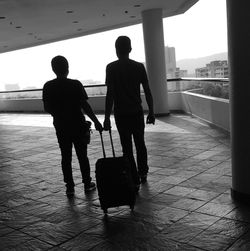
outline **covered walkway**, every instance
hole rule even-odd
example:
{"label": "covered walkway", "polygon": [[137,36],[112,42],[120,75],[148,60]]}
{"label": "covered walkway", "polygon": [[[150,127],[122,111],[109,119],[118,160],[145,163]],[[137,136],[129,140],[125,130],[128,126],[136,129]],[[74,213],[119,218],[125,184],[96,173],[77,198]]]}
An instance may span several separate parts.
{"label": "covered walkway", "polygon": [[[147,183],[141,186],[134,212],[125,206],[119,208],[109,209],[109,216],[105,218],[99,204],[97,192],[85,195],[81,181],[78,165],[74,154],[74,176],[77,184],[75,197],[71,200],[66,197],[60,166],[60,155],[51,119],[47,114],[0,114],[0,250],[182,250],[250,250],[250,212],[249,208],[235,204],[231,199],[230,193],[231,183],[231,165],[229,136],[190,116],[177,114],[158,119],[155,126],[147,126],[146,135],[149,156],[150,172]],[[95,177],[94,168],[96,160],[102,156],[99,134],[94,130],[89,148],[89,156],[92,166],[92,176]],[[121,154],[118,133],[113,126],[113,135],[117,154]],[[111,156],[108,134],[105,134],[105,144]],[[99,119],[103,121],[102,114]]]}

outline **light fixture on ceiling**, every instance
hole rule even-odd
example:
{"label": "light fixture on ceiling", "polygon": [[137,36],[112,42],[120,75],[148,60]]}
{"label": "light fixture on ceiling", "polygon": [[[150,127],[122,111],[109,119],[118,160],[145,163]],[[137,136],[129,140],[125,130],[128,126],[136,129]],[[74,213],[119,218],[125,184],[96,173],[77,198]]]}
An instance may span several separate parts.
{"label": "light fixture on ceiling", "polygon": [[76,23],[74,24],[80,23],[78,21],[74,21],[71,23]]}
{"label": "light fixture on ceiling", "polygon": [[0,19],[5,19],[7,17],[1,16],[0,15]]}
{"label": "light fixture on ceiling", "polygon": [[141,5],[137,4],[138,5],[134,5],[134,7],[141,7]]}
{"label": "light fixture on ceiling", "polygon": [[66,11],[66,13],[71,14],[75,12],[71,10],[67,10],[69,11]]}

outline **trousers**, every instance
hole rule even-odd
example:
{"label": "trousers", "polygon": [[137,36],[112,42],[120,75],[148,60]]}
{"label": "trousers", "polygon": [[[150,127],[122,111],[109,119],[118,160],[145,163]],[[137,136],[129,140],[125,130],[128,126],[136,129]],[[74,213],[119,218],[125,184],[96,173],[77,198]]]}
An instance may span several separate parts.
{"label": "trousers", "polygon": [[[136,184],[140,183],[139,176],[147,174],[149,169],[148,165],[147,154],[147,149],[145,144],[144,135],[145,125],[144,120],[144,116],[142,112],[131,115],[119,115],[115,114],[115,120],[117,128],[119,134],[122,147],[123,155],[128,158],[132,167],[132,173],[134,180]],[[137,167],[135,160],[133,152],[133,143],[132,138],[134,141],[136,151]]]}
{"label": "trousers", "polygon": [[61,164],[64,180],[66,187],[74,187],[75,185],[72,172],[72,147],[74,146],[75,150],[78,160],[82,177],[82,183],[88,183],[91,181],[89,160],[87,154],[87,147],[88,139],[86,139],[86,132],[83,126],[78,124],[77,125],[71,124],[73,125],[56,125],[54,124],[59,145],[61,153]]}

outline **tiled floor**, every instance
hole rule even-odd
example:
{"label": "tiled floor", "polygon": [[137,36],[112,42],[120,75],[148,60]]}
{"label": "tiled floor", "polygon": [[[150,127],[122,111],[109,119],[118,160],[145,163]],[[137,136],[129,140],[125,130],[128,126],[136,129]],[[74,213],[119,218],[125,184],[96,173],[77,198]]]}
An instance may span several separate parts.
{"label": "tiled floor", "polygon": [[[99,204],[98,196],[96,191],[86,195],[83,190],[77,161],[74,154],[74,177],[77,185],[75,198],[71,199],[66,198],[60,166],[60,155],[51,119],[48,115],[30,114],[0,114],[0,250],[159,250],[231,250],[250,250],[250,212],[249,208],[235,204],[230,198],[231,175],[229,137],[221,132],[212,128],[196,119],[185,115],[173,115],[158,119],[155,126],[146,126],[146,139],[149,156],[150,172],[147,183],[141,186],[134,212],[126,206],[109,210],[108,218],[104,216]],[[102,156],[99,134],[94,131],[89,149],[89,157],[91,162],[93,179],[95,177],[94,168],[96,160]],[[115,126],[113,126],[113,136],[117,153],[121,154],[119,139]],[[111,155],[108,135],[105,135],[105,144]]]}

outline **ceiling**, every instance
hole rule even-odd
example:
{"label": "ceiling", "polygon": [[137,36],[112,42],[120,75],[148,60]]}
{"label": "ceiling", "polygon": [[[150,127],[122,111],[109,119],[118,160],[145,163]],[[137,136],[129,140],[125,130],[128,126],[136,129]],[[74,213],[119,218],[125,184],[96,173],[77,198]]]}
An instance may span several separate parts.
{"label": "ceiling", "polygon": [[140,23],[142,22],[141,16],[141,12],[148,9],[163,8],[163,17],[167,17],[183,13],[199,0],[0,0],[0,53],[34,46],[81,36]]}

